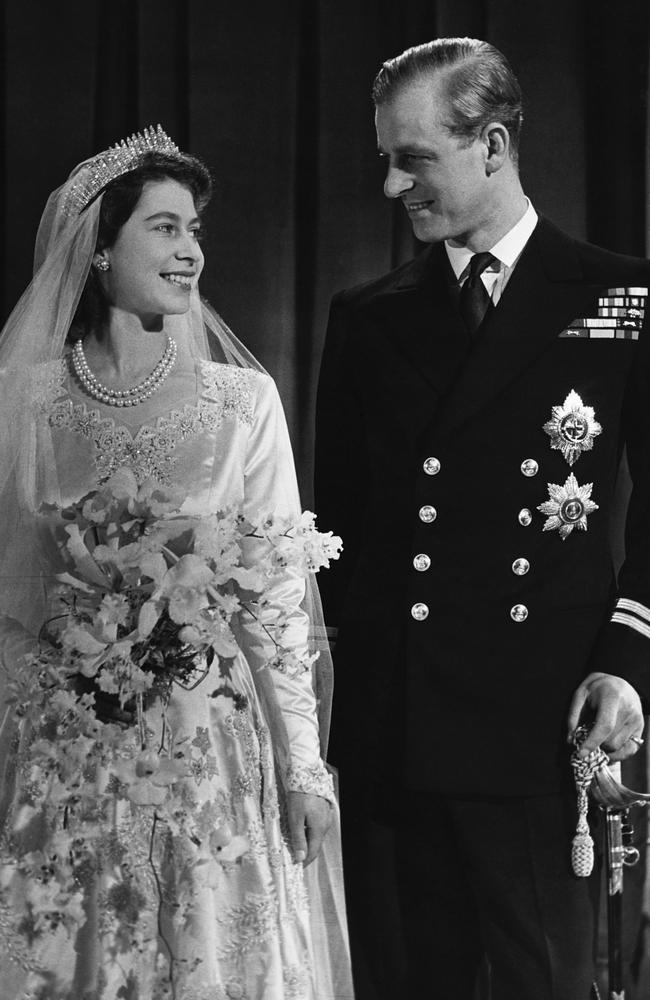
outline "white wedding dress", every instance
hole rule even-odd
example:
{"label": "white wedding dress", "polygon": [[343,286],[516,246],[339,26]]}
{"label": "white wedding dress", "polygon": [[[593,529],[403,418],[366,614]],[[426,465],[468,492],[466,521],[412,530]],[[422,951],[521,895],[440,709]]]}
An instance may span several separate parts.
{"label": "white wedding dress", "polygon": [[[272,670],[273,687],[288,737],[289,763],[280,781],[272,745],[272,726],[258,698],[253,673],[269,651],[253,628],[240,634],[242,653],[235,660],[228,683],[234,694],[217,691],[224,684],[216,663],[195,691],[175,688],[167,715],[176,742],[198,740],[209,765],[200,781],[185,777],[187,809],[194,810],[204,856],[201,866],[190,865],[191,848],[162,825],[152,834],[152,808],[117,801],[97,863],[74,872],[83,896],[83,919],[74,934],[53,915],[35,922],[33,900],[46,892],[48,852],[56,849],[57,810],[30,809],[28,776],[21,772],[20,745],[30,738],[15,721],[4,736],[4,820],[0,864],[0,995],[6,1000],[308,1000],[351,995],[331,984],[331,971],[319,967],[326,944],[313,942],[314,921],[301,864],[294,863],[288,841],[283,787],[332,798],[331,780],[320,758],[315,699],[309,673],[295,677]],[[121,466],[132,469],[140,483],[150,476],[167,485],[181,485],[188,492],[183,511],[196,515],[234,506],[251,515],[263,512],[296,514],[299,506],[292,455],[282,409],[272,379],[258,371],[203,361],[137,408],[125,411],[96,404],[82,394],[63,358],[31,369],[28,388],[36,416],[33,449],[40,448],[39,428],[47,427],[48,460],[32,463],[40,470],[22,519],[27,544],[34,511],[42,501],[67,505],[93,490]],[[287,574],[273,598],[289,610],[294,645],[307,643],[307,619],[300,607],[305,581]],[[48,617],[50,566],[35,583],[30,610],[33,630]],[[18,668],[20,645],[10,618],[5,619],[3,659],[7,675]],[[16,858],[35,858],[30,877],[16,867]],[[154,705],[148,712],[147,723],[155,733],[161,724]],[[4,580],[6,606],[11,607],[11,581]]]}

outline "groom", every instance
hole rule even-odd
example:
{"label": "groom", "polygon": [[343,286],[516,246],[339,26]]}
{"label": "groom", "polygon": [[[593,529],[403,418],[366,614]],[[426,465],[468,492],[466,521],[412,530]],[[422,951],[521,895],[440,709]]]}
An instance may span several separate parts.
{"label": "groom", "polygon": [[[589,880],[572,875],[569,852],[577,818],[568,743],[580,720],[592,726],[583,753],[601,745],[613,760],[631,756],[644,741],[641,696],[650,697],[650,332],[645,317],[650,271],[647,263],[577,242],[540,217],[522,189],[518,169],[518,143],[522,117],[520,88],[504,56],[487,43],[469,39],[440,39],[407,51],[384,64],[373,85],[379,150],[386,163],[385,195],[401,200],[417,237],[429,245],[417,259],[366,285],[340,293],[333,301],[320,382],[317,433],[317,507],[321,520],[344,538],[345,554],[323,585],[327,625],[338,628],[332,760],[340,767],[351,934],[359,1000],[390,995],[471,1000],[479,969],[489,969],[491,1000],[588,1000],[594,975],[592,951],[594,927]],[[383,970],[390,943],[381,898],[382,875],[392,864],[396,871],[407,973],[399,993]],[[608,546],[614,489],[624,446],[634,483],[627,524],[627,558],[616,584]],[[374,822],[394,828],[395,858],[381,857],[371,838]]]}

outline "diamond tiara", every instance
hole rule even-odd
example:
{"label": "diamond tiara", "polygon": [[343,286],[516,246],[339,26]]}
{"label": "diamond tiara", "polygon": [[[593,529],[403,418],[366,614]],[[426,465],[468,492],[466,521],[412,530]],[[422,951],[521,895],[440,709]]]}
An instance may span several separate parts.
{"label": "diamond tiara", "polygon": [[83,210],[111,181],[136,168],[144,155],[153,151],[174,156],[181,154],[178,147],[159,125],[150,126],[100,153],[85,163],[78,172],[75,181],[69,189],[62,207],[63,214],[67,216],[79,215]]}

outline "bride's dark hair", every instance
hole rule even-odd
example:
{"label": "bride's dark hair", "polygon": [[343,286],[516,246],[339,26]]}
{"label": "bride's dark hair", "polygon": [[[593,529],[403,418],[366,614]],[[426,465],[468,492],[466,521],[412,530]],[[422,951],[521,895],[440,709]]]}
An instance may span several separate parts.
{"label": "bride's dark hair", "polygon": [[[99,219],[96,249],[101,250],[113,246],[123,225],[127,222],[139,202],[145,183],[152,181],[173,180],[190,191],[199,217],[212,197],[212,181],[208,168],[197,158],[186,153],[172,155],[158,152],[151,152],[144,155],[138,167],[114,180],[104,189]],[[107,305],[95,268],[91,268],[72,323],[68,339],[73,341],[81,338],[94,327],[101,324],[106,317]]]}

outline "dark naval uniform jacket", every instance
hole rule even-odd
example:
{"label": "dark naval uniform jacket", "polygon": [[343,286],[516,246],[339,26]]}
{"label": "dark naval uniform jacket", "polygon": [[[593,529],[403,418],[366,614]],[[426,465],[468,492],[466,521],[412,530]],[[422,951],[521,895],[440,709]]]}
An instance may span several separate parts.
{"label": "dark naval uniform jacket", "polygon": [[[644,698],[650,698],[650,332],[645,305],[650,283],[649,263],[575,241],[541,218],[513,271],[499,304],[488,314],[472,347],[453,302],[451,270],[442,243],[428,247],[420,257],[378,280],[338,294],[333,301],[322,367],[317,419],[316,498],[320,522],[344,538],[341,561],[322,576],[326,623],[338,629],[331,757],[342,770],[400,782],[411,789],[468,794],[541,795],[557,791],[570,777],[566,721],[573,692],[588,672],[602,671],[626,678]],[[633,482],[626,531],[626,560],[616,580],[610,541],[617,475],[625,449]]]}

